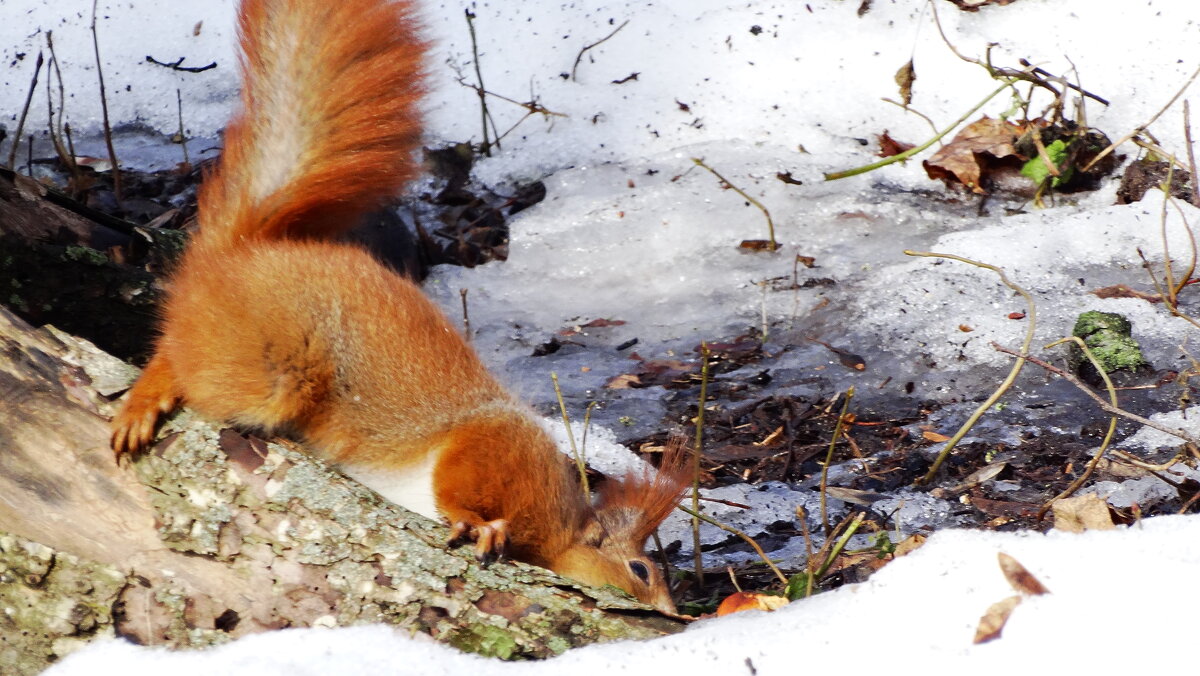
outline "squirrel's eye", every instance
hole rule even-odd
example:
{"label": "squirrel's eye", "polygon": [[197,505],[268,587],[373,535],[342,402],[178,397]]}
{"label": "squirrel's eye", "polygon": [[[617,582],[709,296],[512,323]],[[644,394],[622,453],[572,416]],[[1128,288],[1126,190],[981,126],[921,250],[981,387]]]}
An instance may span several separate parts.
{"label": "squirrel's eye", "polygon": [[628,566],[635,576],[636,576],[644,583],[648,584],[650,575],[648,567],[640,561],[633,560],[628,562]]}

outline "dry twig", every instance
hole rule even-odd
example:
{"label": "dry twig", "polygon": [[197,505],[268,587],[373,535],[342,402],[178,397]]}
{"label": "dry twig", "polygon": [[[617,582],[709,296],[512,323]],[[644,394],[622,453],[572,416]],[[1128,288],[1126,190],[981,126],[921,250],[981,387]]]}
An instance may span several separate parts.
{"label": "dry twig", "polygon": [[1020,352],[992,342],[991,346],[997,351],[1023,359],[1063,378],[1086,394],[1103,410],[1178,438],[1191,444],[1200,446],[1200,438],[1194,436],[1182,429],[1170,427],[1114,406],[1107,402],[1093,391],[1089,386],[1070,373],[1031,355],[1026,352]]}
{"label": "dry twig", "polygon": [[606,36],[595,42],[587,45],[581,49],[576,58],[572,67],[571,74],[571,79],[576,80],[576,74],[577,68],[586,52],[598,46],[613,37],[629,23],[629,20],[626,20],[618,26]]}
{"label": "dry twig", "polygon": [[763,212],[767,222],[769,234],[769,240],[768,249],[773,252],[779,248],[775,238],[775,233],[773,221],[768,210],[762,203],[739,188],[726,179],[714,169],[709,166],[700,158],[691,158],[695,164],[707,170],[720,180],[723,184],[727,186]]}
{"label": "dry twig", "polygon": [[97,0],[93,0],[91,29],[99,86],[104,136],[111,165],[114,198],[118,205],[122,202],[122,182],[119,163],[112,140],[112,135],[107,103],[105,86],[101,59],[96,28]]}
{"label": "dry twig", "polygon": [[[13,143],[8,158],[8,168],[15,171],[15,160],[23,133],[24,126],[27,116],[37,85],[39,74],[44,62],[44,58],[43,53],[39,50],[35,65],[35,70],[31,80],[29,89],[21,112],[13,139]],[[32,167],[27,168],[32,173]]]}

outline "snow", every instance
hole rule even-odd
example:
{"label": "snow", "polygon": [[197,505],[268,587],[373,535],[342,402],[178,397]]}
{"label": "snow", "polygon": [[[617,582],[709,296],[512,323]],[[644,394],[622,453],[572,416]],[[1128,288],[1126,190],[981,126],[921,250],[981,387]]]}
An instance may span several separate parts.
{"label": "snow", "polygon": [[[1194,627],[1186,620],[1200,595],[1191,581],[1200,562],[1200,549],[1189,545],[1200,536],[1200,517],[1160,517],[1127,529],[1079,534],[995,533],[955,530],[936,533],[922,548],[889,564],[863,584],[844,587],[770,613],[756,611],[694,623],[683,633],[650,641],[588,646],[544,662],[509,663],[463,654],[421,635],[410,637],[385,626],[291,630],[253,636],[204,652],[175,653],[113,641],[89,647],[45,672],[49,676],[119,673],[130,676],[226,674],[230,676],[297,676],[362,673],[425,676],[468,673],[483,676],[583,673],[792,674],[806,670],[883,668],[890,673],[933,673],[1010,674],[1026,668],[1038,673],[1155,673],[1182,668],[1189,660],[1179,652],[1193,641]],[[999,571],[997,553],[1012,555],[1051,591],[1047,595],[1025,598],[1013,613],[999,640],[973,646],[976,624],[989,606],[1015,594]]]}
{"label": "snow", "polygon": [[[904,257],[903,249],[944,251],[998,265],[1038,299],[1038,346],[1066,335],[1081,309],[1121,312],[1157,369],[1180,363],[1192,326],[1139,299],[1098,299],[1087,291],[1113,283],[1145,284],[1138,248],[1161,261],[1161,197],[1115,207],[1113,184],[1094,193],[1060,197],[1052,208],[1007,215],[1001,202],[978,215],[975,202],[949,203],[916,161],[833,183],[821,175],[874,161],[876,133],[918,143],[931,135],[929,123],[881,100],[897,97],[893,74],[912,57],[917,74],[913,106],[941,127],[956,119],[997,87],[979,66],[959,61],[939,38],[928,4],[914,0],[877,0],[862,18],[856,1],[545,2],[472,3],[486,88],[520,101],[534,99],[558,116],[542,117],[494,99],[489,105],[504,136],[502,150],[475,168],[478,180],[501,189],[534,178],[546,182],[548,199],[511,220],[510,260],[502,264],[435,271],[427,290],[453,314],[468,287],[475,345],[520,396],[540,405],[554,400],[549,371],[557,372],[574,417],[593,398],[603,399],[588,436],[591,450],[656,428],[665,409],[658,392],[603,389],[606,380],[631,368],[628,351],[566,349],[547,357],[530,357],[531,349],[561,329],[602,317],[627,323],[591,332],[587,339],[614,347],[634,337],[643,358],[681,358],[702,340],[725,340],[761,328],[764,311],[772,337],[797,346],[772,365],[775,382],[815,397],[856,385],[864,396],[950,401],[989,392],[1011,362],[988,344],[1019,345],[1028,324],[1008,318],[1025,304],[989,272],[958,263]],[[510,665],[485,661],[378,627],[271,633],[202,654],[169,655],[116,642],[88,648],[50,673],[69,674],[119,665],[126,675],[168,668],[178,673],[444,673],[616,668],[635,673],[668,667],[710,673],[788,674],[806,666],[842,665],[908,671],[966,667],[978,674],[1024,666],[1115,672],[1124,665],[1167,666],[1186,635],[1179,613],[1200,599],[1193,584],[1200,519],[1160,516],[1127,529],[1075,536],[946,531],[867,581],[775,612],[699,623],[681,635],[645,643],[580,649],[548,663]],[[935,2],[945,32],[960,53],[995,63],[1016,68],[1021,57],[1109,99],[1109,107],[1086,101],[1086,121],[1116,139],[1149,121],[1174,95],[1200,63],[1200,14],[1179,0],[1023,0],[969,14]],[[142,147],[178,127],[177,88],[193,155],[215,145],[235,95],[232,0],[192,2],[100,1],[100,41],[110,110],[132,166],[164,167],[180,160],[177,146]],[[81,153],[103,156],[87,2],[69,11],[51,0],[3,0],[0,55],[5,64],[0,110],[12,135],[37,52],[51,29],[67,92],[67,113]],[[454,78],[475,81],[463,4],[427,1],[422,8],[430,39],[428,126],[430,142],[480,139],[477,98]],[[999,550],[1022,560],[1054,593],[1022,603],[999,641],[971,647],[973,628],[987,606],[1011,594],[994,563]],[[998,440],[1054,425],[1077,434],[1083,405],[1068,422],[1030,408],[986,420],[974,434]],[[760,523],[788,517],[812,494],[803,487],[728,488],[763,512]],[[766,236],[763,215],[692,162],[698,157],[770,208],[782,249],[777,254],[744,253],[737,243]],[[907,531],[949,523],[947,503],[917,492],[892,498]],[[1147,479],[1094,488],[1124,505],[1154,499],[1163,482]],[[1185,155],[1180,103],[1150,127],[1162,148]],[[1067,390],[1032,372],[1021,379],[1012,400],[1026,404],[1061,397]],[[1198,222],[1197,209],[1184,204],[1166,208],[1170,251],[1187,251],[1183,220]],[[870,367],[862,373],[845,369],[809,336],[864,354]],[[837,285],[789,289],[797,255],[814,256],[818,268],[798,270],[798,281],[830,277]],[[946,406],[933,420],[949,435],[975,403]],[[1123,447],[1147,452],[1176,442],[1144,429]],[[25,129],[37,136],[45,125],[45,94],[40,90]],[[212,70],[184,74],[147,63],[145,56],[192,67],[216,62]],[[1152,417],[1195,429],[1200,409]],[[1013,104],[1005,94],[982,110],[997,117]],[[612,36],[585,53],[569,77],[582,47]],[[802,182],[798,187],[775,179],[781,171]]]}

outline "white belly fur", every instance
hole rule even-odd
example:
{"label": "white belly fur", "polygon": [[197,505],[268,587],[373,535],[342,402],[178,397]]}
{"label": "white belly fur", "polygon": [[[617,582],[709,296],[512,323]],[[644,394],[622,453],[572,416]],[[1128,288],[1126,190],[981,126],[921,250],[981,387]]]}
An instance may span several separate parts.
{"label": "white belly fur", "polygon": [[433,491],[432,480],[436,454],[430,453],[427,460],[422,464],[408,467],[401,471],[384,468],[343,468],[345,473],[389,500],[408,509],[435,520],[441,519],[436,507]]}

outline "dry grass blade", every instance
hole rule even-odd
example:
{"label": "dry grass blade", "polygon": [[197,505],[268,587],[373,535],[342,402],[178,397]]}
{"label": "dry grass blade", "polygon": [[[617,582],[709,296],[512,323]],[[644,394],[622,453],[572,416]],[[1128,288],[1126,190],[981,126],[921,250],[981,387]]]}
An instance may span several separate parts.
{"label": "dry grass blade", "polygon": [[1116,141],[1112,143],[1081,168],[1081,172],[1087,172],[1100,161],[1113,152],[1115,148],[1142,133],[1173,105],[1191,85],[1200,74],[1199,66],[1165,105],[1148,120]]}
{"label": "dry grass blade", "polygon": [[[1024,361],[1018,360],[1014,365],[1009,374],[996,390],[978,407],[946,444],[935,460],[928,472],[917,483],[924,484],[931,482],[942,464],[956,445],[970,430],[988,409],[992,407],[1012,386],[1020,372]],[[905,255],[950,259],[990,270],[996,273],[1004,284],[1018,293],[1025,299],[1028,306],[1028,325],[1025,338],[1023,342],[1024,350],[1028,352],[1036,327],[1036,305],[1032,297],[1026,290],[1010,281],[1002,269],[995,266],[950,254],[904,250]]]}
{"label": "dry grass blade", "polygon": [[[678,509],[692,516],[694,521],[703,521],[734,535],[744,540],[760,557],[782,583],[786,585],[788,581],[786,577],[751,536],[740,530],[722,523],[709,516],[679,504]],[[699,559],[699,552],[697,548],[697,556]],[[697,571],[703,570],[698,566]]]}
{"label": "dry grass blade", "polygon": [[112,140],[112,134],[108,110],[106,92],[96,26],[96,20],[98,0],[93,0],[91,30],[99,87],[104,136],[111,165],[114,198],[119,206],[122,199],[122,182],[119,163]]}
{"label": "dry grass blade", "polygon": [[843,405],[833,432],[824,462],[822,466],[820,484],[820,514],[822,526],[828,538],[830,531],[827,515],[827,478],[829,465],[831,464],[833,452],[843,431],[850,403],[853,398],[855,391],[852,385],[844,395]]}
{"label": "dry grass blade", "polygon": [[762,203],[739,188],[724,177],[714,169],[709,166],[700,158],[691,158],[694,163],[710,172],[723,183],[742,197],[762,211],[766,219],[769,233],[769,241],[768,250],[773,251],[778,250],[778,245],[776,241],[773,221],[768,210]]}
{"label": "dry grass blade", "polygon": [[703,588],[703,568],[699,527],[699,522],[701,518],[699,481],[701,470],[701,462],[703,442],[703,426],[709,374],[709,359],[711,354],[706,342],[701,342],[701,381],[696,424],[696,431],[692,459],[692,508],[689,512],[693,515],[692,524],[694,555],[694,570],[695,578],[699,587]]}
{"label": "dry grass blade", "polygon": [[567,436],[573,459],[576,465],[580,479],[580,483],[585,499],[590,499],[590,489],[586,471],[586,462],[576,443],[563,397],[556,372],[550,373]]}
{"label": "dry grass blade", "polygon": [[[1090,478],[1110,445],[1117,426],[1118,416],[1112,415],[1108,428],[1100,446],[1087,465],[1084,472],[1059,494],[1044,504],[1037,513],[1037,518],[1039,522],[1053,506],[1055,502],[1071,496]],[[1047,345],[1046,350],[1063,343],[1073,341],[1080,349],[1103,379],[1113,407],[1118,407],[1118,400],[1114,386],[1106,371],[1083,340],[1076,336],[1071,336]]]}

